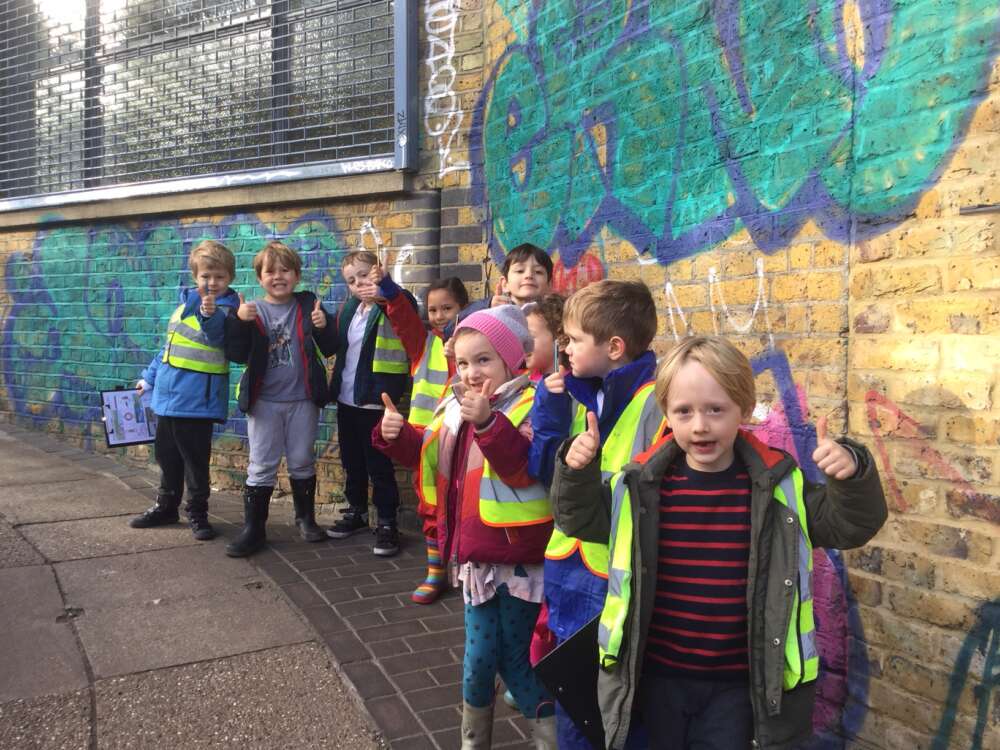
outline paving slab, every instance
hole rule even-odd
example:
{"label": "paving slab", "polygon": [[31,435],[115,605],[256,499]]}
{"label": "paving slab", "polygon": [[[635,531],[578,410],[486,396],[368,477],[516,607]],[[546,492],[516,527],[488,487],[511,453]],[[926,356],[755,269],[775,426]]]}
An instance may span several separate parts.
{"label": "paving slab", "polygon": [[[20,533],[51,561],[62,561],[186,546],[192,546],[205,544],[194,539],[188,527],[183,523],[152,529],[131,529],[124,517],[111,517],[25,525],[19,527]],[[218,545],[218,541],[211,543]]]}
{"label": "paving slab", "polygon": [[0,569],[44,564],[45,560],[10,524],[0,520]]}
{"label": "paving slab", "polygon": [[48,694],[68,692],[86,687],[88,681],[83,661],[71,625],[64,621],[65,610],[55,577],[48,566],[11,568],[0,570],[0,631],[3,635],[0,642],[0,702],[37,697]]}
{"label": "paving slab", "polygon": [[24,699],[0,704],[0,747],[21,750],[78,750],[88,747],[90,742],[90,700],[89,691],[82,690],[63,694],[49,695],[31,699]]}
{"label": "paving slab", "polygon": [[86,481],[74,480],[7,486],[0,498],[0,512],[14,524],[24,524],[82,519],[140,513],[151,505],[149,500],[115,479],[96,476]]}
{"label": "paving slab", "polygon": [[97,681],[97,745],[103,749],[147,747],[220,748],[332,748],[366,750],[381,747],[356,709],[323,649],[315,644],[302,644],[147,673]]}
{"label": "paving slab", "polygon": [[219,543],[60,563],[55,566],[68,604],[84,611],[75,622],[96,676],[104,677],[221,657],[310,640],[315,637],[270,581],[262,577],[249,562],[225,557]]}

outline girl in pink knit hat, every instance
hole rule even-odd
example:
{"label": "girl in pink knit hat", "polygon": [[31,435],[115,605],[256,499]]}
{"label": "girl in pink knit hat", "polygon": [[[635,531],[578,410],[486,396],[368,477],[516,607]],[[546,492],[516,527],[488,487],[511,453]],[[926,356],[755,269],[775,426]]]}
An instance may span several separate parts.
{"label": "girl in pink knit hat", "polygon": [[532,341],[523,312],[515,305],[503,305],[474,313],[459,324],[454,335],[456,368],[459,381],[439,405],[430,424],[421,431],[406,422],[386,395],[384,417],[372,434],[373,445],[395,461],[416,470],[421,513],[436,520],[439,549],[464,597],[466,633],[463,682],[462,748],[490,748],[496,673],[500,673],[522,712],[532,723],[537,747],[556,749],[553,701],[529,665],[529,645],[543,596],[542,562],[553,525],[546,490],[526,473],[531,432],[528,418],[535,390],[523,368],[526,354],[531,352]]}

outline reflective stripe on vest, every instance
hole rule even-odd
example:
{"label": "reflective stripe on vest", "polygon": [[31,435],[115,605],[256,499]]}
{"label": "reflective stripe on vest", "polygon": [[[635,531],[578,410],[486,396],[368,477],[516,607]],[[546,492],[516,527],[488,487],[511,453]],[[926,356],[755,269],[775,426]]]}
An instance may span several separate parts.
{"label": "reflective stripe on vest", "polygon": [[[547,522],[553,517],[547,491],[542,484],[538,482],[524,488],[513,488],[503,482],[484,458],[479,494],[479,513],[481,521],[487,526],[504,527],[530,525]],[[502,410],[516,429],[529,414],[533,402],[535,389],[531,386],[521,394],[521,398]]]}
{"label": "reflective stripe on vest", "polygon": [[[786,634],[783,676],[783,690],[790,690],[802,683],[817,679],[819,662],[816,648],[812,593],[812,546],[808,534],[803,495],[803,476],[797,468],[774,489],[773,498],[786,509],[793,523],[798,522],[798,583]],[[604,668],[611,668],[618,660],[632,593],[633,518],[630,495],[623,479],[624,474],[618,474],[612,480],[612,500],[611,561],[608,590],[599,623],[598,639],[600,664]]]}
{"label": "reflective stripe on vest", "polygon": [[381,316],[377,328],[372,366],[372,373],[395,374],[409,374],[409,361],[402,343],[392,326],[386,314],[381,308],[377,308],[377,312]]}
{"label": "reflective stripe on vest", "polygon": [[433,418],[434,413],[445,393],[449,377],[447,360],[444,353],[444,344],[441,338],[432,332],[428,332],[423,355],[416,365],[414,370],[408,421],[414,425],[422,426],[429,425]]}
{"label": "reflective stripe on vest", "polygon": [[427,510],[437,507],[438,498],[436,469],[439,465],[439,436],[444,420],[443,412],[425,429],[421,448],[416,487],[417,493],[422,506]]}
{"label": "reflective stripe on vest", "polygon": [[181,318],[185,305],[181,305],[173,312],[168,325],[167,341],[162,360],[174,367],[203,373],[225,375],[230,372],[222,347],[210,346],[207,335],[203,331],[196,315]]}
{"label": "reflective stripe on vest", "polygon": [[[655,383],[651,382],[644,385],[638,390],[601,445],[601,463],[602,479],[606,481],[611,476],[619,471],[637,455],[647,448],[662,434],[665,426],[665,419],[654,397]],[[550,539],[545,555],[548,560],[568,559],[578,548],[585,566],[594,574],[603,577],[608,577],[608,545],[582,541],[567,535],[556,527]],[[576,435],[586,430],[586,409],[581,403],[577,410],[570,433]]]}

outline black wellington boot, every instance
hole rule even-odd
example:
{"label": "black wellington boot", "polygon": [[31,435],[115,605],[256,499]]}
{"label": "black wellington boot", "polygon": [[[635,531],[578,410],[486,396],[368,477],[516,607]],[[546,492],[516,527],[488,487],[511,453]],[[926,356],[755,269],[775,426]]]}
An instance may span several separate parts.
{"label": "black wellington boot", "polygon": [[226,546],[226,554],[231,557],[246,557],[260,550],[266,543],[266,524],[273,487],[259,487],[246,485],[244,491],[245,524],[239,536],[231,543]]}
{"label": "black wellington boot", "polygon": [[295,524],[299,530],[301,538],[307,542],[319,542],[327,539],[326,533],[315,522],[315,501],[316,479],[315,475],[309,478],[299,479],[290,478],[295,514]]}

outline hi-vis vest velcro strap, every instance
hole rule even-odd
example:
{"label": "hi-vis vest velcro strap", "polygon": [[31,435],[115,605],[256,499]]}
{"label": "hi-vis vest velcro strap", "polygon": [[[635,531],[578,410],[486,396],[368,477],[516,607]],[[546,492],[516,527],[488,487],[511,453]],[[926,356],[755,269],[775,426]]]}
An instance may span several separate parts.
{"label": "hi-vis vest velcro strap", "polygon": [[211,374],[228,375],[229,367],[222,348],[210,345],[207,336],[203,331],[196,315],[190,315],[185,318],[181,317],[185,305],[181,305],[173,312],[168,325],[167,341],[162,361],[178,368]]}
{"label": "hi-vis vest velcro strap", "polygon": [[[654,397],[655,383],[649,381],[639,389],[602,443],[601,450],[601,465],[602,479],[606,481],[656,440],[664,431],[665,419],[659,406]],[[608,545],[591,542],[585,542],[566,535],[556,527],[546,549],[546,558],[552,560],[566,559],[578,549],[586,567],[594,574],[603,577],[608,577]],[[576,435],[586,430],[586,409],[582,404],[577,407],[570,433]]]}
{"label": "hi-vis vest velcro strap", "polygon": [[817,678],[819,662],[816,644],[812,589],[813,549],[809,536],[804,501],[802,473],[797,467],[790,475],[781,481],[774,491],[774,498],[786,508],[788,521],[795,524],[798,530],[798,565],[796,591],[785,640],[785,666],[783,674],[783,690],[790,690],[804,682],[809,682]]}
{"label": "hi-vis vest velcro strap", "polygon": [[414,367],[409,416],[408,421],[415,426],[427,426],[432,421],[435,410],[443,397],[449,380],[448,365],[444,352],[443,340],[433,332],[428,332],[423,355]]}
{"label": "hi-vis vest velcro strap", "polygon": [[[547,522],[553,518],[547,492],[542,484],[537,482],[525,488],[513,488],[503,482],[493,469],[489,462],[484,459],[482,475],[480,483],[479,515],[484,525],[500,527],[531,525]],[[516,429],[529,414],[534,396],[534,388],[527,388],[517,401],[502,410]]]}
{"label": "hi-vis vest velcro strap", "polygon": [[630,497],[621,472],[611,478],[612,508],[610,539],[616,540],[611,550],[608,574],[608,590],[598,627],[599,663],[604,668],[611,668],[617,662],[624,633],[624,624],[631,598],[633,520]]}
{"label": "hi-vis vest velcro strap", "polygon": [[381,316],[377,327],[372,369],[373,373],[394,374],[409,374],[409,361],[402,342],[397,335],[385,313],[380,308],[376,308],[376,312]]}

